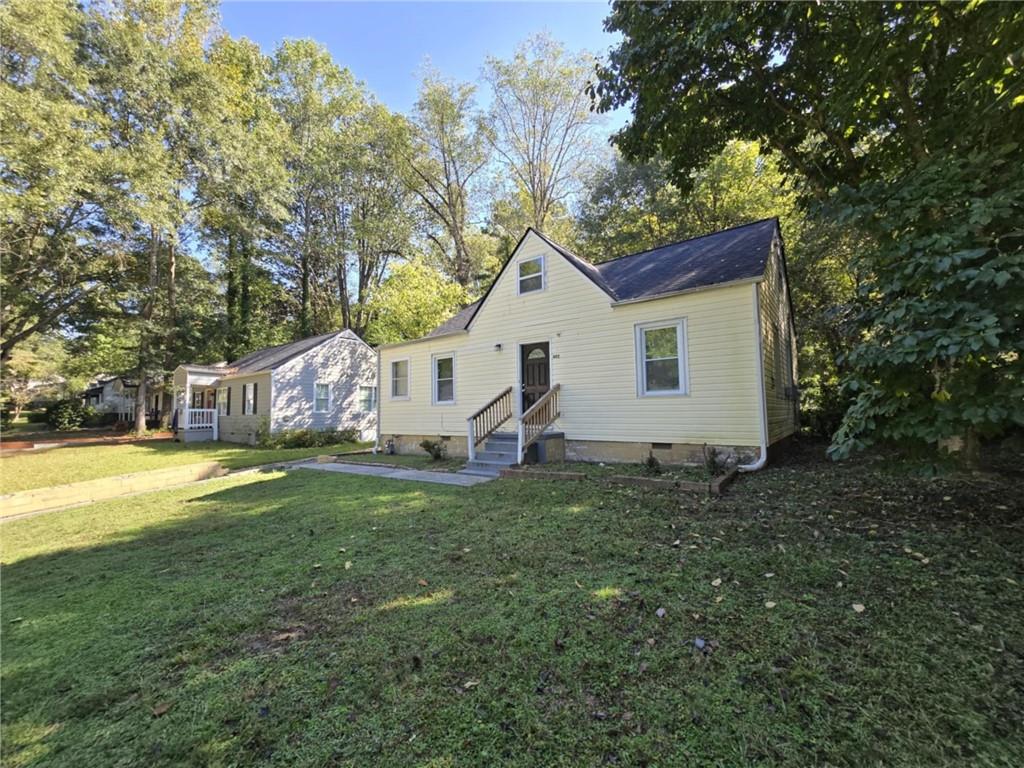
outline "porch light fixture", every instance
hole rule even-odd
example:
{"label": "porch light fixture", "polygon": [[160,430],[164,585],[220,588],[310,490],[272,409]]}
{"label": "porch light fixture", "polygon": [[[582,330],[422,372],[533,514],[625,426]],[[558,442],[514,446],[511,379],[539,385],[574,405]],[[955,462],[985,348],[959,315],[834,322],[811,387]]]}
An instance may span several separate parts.
{"label": "porch light fixture", "polygon": [[502,344],[497,342],[494,346],[494,350],[497,352],[501,352],[502,350]]}

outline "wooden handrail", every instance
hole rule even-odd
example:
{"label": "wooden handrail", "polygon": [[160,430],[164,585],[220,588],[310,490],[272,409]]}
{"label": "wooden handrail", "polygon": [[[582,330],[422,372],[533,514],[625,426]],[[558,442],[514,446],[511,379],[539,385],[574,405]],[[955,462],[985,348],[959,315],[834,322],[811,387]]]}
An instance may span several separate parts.
{"label": "wooden handrail", "polygon": [[501,392],[485,405],[468,418],[470,444],[472,448],[483,442],[513,415],[513,403],[512,399],[513,387],[510,386]]}
{"label": "wooden handrail", "polygon": [[547,427],[560,417],[558,397],[561,388],[559,384],[555,384],[520,417],[519,424],[518,449],[519,461],[523,459],[526,449],[537,440]]}

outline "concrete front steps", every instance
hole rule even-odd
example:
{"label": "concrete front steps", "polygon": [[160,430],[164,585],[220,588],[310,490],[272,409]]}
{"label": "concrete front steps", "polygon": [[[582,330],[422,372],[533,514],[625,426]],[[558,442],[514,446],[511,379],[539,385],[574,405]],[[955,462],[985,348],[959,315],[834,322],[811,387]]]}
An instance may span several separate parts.
{"label": "concrete front steps", "polygon": [[519,463],[516,456],[517,450],[517,435],[513,433],[504,433],[496,432],[489,436],[483,444],[482,449],[478,449],[474,460],[468,461],[466,466],[459,472],[463,474],[492,477],[498,477],[502,469],[506,469]]}

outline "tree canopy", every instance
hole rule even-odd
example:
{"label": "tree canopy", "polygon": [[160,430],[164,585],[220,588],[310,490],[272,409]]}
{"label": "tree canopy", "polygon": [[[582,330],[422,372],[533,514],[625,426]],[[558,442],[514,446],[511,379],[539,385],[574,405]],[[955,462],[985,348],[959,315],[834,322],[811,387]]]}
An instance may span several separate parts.
{"label": "tree canopy", "polygon": [[616,2],[605,25],[623,35],[592,91],[604,110],[628,104],[634,119],[614,139],[627,155],[643,160],[660,154],[670,161],[675,182],[685,188],[693,184],[692,173],[734,139],[759,140],[782,158],[783,168],[801,190],[804,207],[824,226],[842,226],[859,244],[853,263],[860,275],[857,342],[840,360],[850,367],[843,384],[853,401],[834,440],[833,455],[843,456],[878,439],[939,441],[990,434],[1023,424],[1024,254],[1020,225],[1024,187],[1019,169],[1024,163],[1024,97],[1020,72],[1024,32],[1024,12],[1018,4],[993,3],[780,4],[697,3],[639,4]]}

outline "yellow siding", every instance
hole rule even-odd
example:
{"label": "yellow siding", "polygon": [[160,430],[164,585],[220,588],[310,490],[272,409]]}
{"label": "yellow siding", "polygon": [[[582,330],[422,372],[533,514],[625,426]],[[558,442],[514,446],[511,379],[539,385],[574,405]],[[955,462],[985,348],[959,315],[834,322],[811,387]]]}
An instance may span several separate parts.
{"label": "yellow siding", "polygon": [[[560,429],[573,440],[639,441],[747,446],[759,444],[760,425],[756,374],[753,290],[748,283],[652,301],[612,307],[608,295],[531,232],[513,258],[518,260],[545,254],[546,286],[542,292],[517,296],[515,263],[505,270],[467,333],[381,349],[381,434],[465,435],[467,417],[506,387],[518,384],[518,344],[550,341],[552,383],[562,384]],[[637,393],[635,324],[686,317],[690,394],[681,396],[639,397]],[[431,362],[433,354],[455,352],[455,405],[432,405]],[[391,399],[391,361],[410,359],[410,399]]]}
{"label": "yellow siding", "polygon": [[777,239],[773,246],[771,258],[766,268],[764,281],[759,285],[762,324],[765,386],[769,444],[772,444],[796,431],[797,421],[797,404],[791,395],[787,396],[786,389],[796,383],[796,348],[789,302],[785,282],[782,277],[780,245]]}
{"label": "yellow siding", "polygon": [[[269,425],[271,402],[271,377],[269,373],[260,373],[252,375],[226,379],[218,386],[231,388],[231,415],[219,415],[219,436],[221,440],[247,443],[255,440],[260,424],[265,419]],[[253,383],[258,383],[255,405],[256,414],[242,414],[242,386],[246,384],[247,390],[251,390]]]}

